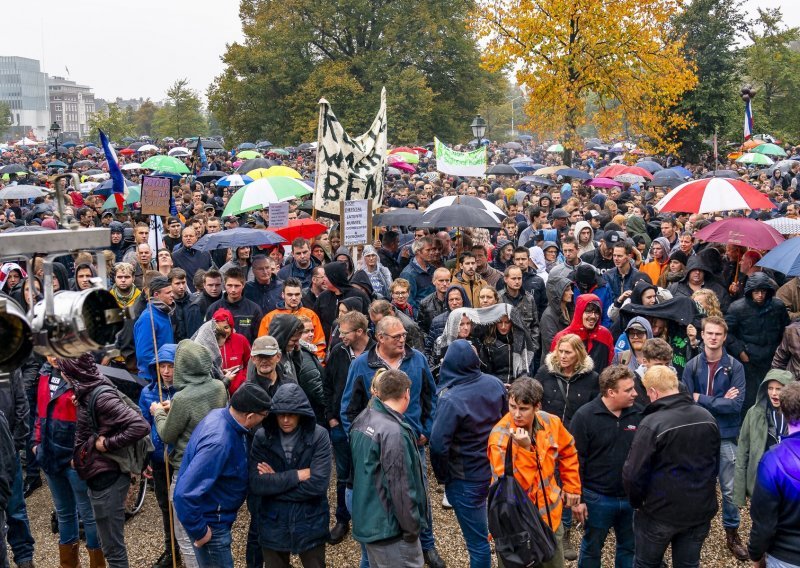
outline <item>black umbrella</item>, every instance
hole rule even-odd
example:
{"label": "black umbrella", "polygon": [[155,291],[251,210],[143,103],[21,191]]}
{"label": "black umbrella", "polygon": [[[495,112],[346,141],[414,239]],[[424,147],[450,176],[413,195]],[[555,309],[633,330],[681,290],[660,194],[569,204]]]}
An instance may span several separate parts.
{"label": "black umbrella", "polygon": [[73,164],[73,167],[81,167],[95,165],[93,164],[95,163],[90,160],[79,160]]}
{"label": "black umbrella", "polygon": [[[211,139],[202,139],[202,145],[205,150],[212,150],[225,149],[218,141]],[[193,149],[197,147],[197,138],[194,138],[186,144],[186,148]]]}
{"label": "black umbrella", "polygon": [[303,151],[308,151],[313,149],[314,148],[312,144],[310,143],[303,143],[298,146],[298,150]]}
{"label": "black umbrella", "polygon": [[18,174],[21,173],[26,174],[27,170],[21,165],[17,164],[12,164],[4,166],[0,169],[0,175],[16,173]]}
{"label": "black umbrella", "polygon": [[741,176],[737,171],[733,170],[717,170],[715,171],[710,171],[703,175],[703,178],[709,178],[716,177],[720,178],[739,179]]}
{"label": "black umbrella", "polygon": [[662,170],[655,173],[652,180],[648,183],[652,187],[668,187],[672,189],[685,182],[686,180],[673,170]]}
{"label": "black umbrella", "polygon": [[213,171],[209,170],[201,173],[197,175],[196,180],[203,183],[207,183],[211,181],[215,181],[227,175],[223,172],[219,171]]}
{"label": "black umbrella", "polygon": [[565,177],[587,180],[592,179],[592,176],[588,173],[584,171],[572,168],[562,168],[558,170],[557,169],[556,174]]}
{"label": "black umbrella", "polygon": [[428,211],[421,216],[418,221],[410,224],[409,226],[420,228],[449,227],[467,227],[500,228],[500,222],[490,213],[487,210],[462,204],[456,205],[455,204],[450,206]]}
{"label": "black umbrella", "polygon": [[268,168],[278,164],[278,162],[264,158],[255,158],[243,162],[236,171],[240,174],[244,174],[255,169],[262,168]]}
{"label": "black umbrella", "polygon": [[548,187],[556,185],[553,181],[547,178],[540,176],[525,176],[518,181],[525,182],[536,185],[540,185]]}
{"label": "black umbrella", "polygon": [[258,141],[255,146],[257,148],[268,148],[273,146],[273,143],[268,140],[261,140],[263,141]]}
{"label": "black umbrella", "polygon": [[261,229],[255,229],[243,227],[221,231],[216,233],[207,234],[196,242],[193,248],[200,251],[208,251],[223,248],[227,248],[281,244],[285,242],[285,239],[274,232]]}
{"label": "black umbrella", "polygon": [[503,143],[502,148],[507,149],[519,150],[522,149],[522,145],[520,143],[516,142],[508,142],[504,144]]}
{"label": "black umbrella", "polygon": [[373,226],[382,226],[386,227],[391,226],[408,226],[413,223],[418,221],[422,217],[422,213],[419,210],[407,208],[400,208],[373,216]]}
{"label": "black umbrella", "polygon": [[242,150],[255,149],[256,145],[253,143],[247,142],[245,142],[240,144],[237,148],[237,150]]}
{"label": "black umbrella", "polygon": [[518,175],[519,173],[514,167],[508,164],[496,164],[487,170],[486,173],[488,175]]}

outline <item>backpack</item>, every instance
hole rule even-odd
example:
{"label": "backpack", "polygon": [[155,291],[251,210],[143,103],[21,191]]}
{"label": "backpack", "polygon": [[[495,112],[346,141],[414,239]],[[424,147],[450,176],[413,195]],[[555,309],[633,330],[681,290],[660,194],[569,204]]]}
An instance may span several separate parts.
{"label": "backpack", "polygon": [[545,499],[548,523],[544,523],[535,505],[514,477],[512,450],[513,438],[510,434],[505,459],[505,471],[489,489],[488,502],[488,527],[494,541],[496,551],[505,568],[529,568],[550,560],[554,556],[557,544],[550,517],[550,512],[541,472],[538,452],[533,440],[533,446],[540,475],[541,489]]}
{"label": "backpack", "polygon": [[[104,455],[118,464],[121,472],[136,475],[140,475],[144,469],[146,461],[155,448],[150,436],[148,435],[135,442],[124,447],[107,451]],[[88,402],[88,411],[91,429],[97,435],[98,427],[95,411],[96,400],[100,394],[107,392],[114,392],[122,402],[137,412],[141,416],[141,409],[128,397],[114,386],[103,385],[93,389]]]}

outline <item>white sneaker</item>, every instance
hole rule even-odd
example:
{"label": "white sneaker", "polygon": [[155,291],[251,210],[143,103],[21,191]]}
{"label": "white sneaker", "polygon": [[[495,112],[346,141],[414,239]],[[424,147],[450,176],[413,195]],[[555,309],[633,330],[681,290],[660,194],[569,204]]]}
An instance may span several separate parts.
{"label": "white sneaker", "polygon": [[449,502],[445,493],[443,496],[442,503],[442,507],[445,509],[451,509],[453,508],[451,504]]}

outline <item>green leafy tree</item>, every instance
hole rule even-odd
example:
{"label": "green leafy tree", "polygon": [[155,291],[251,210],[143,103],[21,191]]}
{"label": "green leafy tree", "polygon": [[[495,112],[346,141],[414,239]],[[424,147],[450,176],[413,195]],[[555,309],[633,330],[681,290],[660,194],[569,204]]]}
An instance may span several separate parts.
{"label": "green leafy tree", "polygon": [[[800,99],[797,95],[800,84],[798,73],[800,66],[800,55],[795,44],[800,38],[800,28],[787,28],[783,23],[783,19],[780,9],[765,10],[759,9],[757,18],[748,33],[753,43],[742,50],[741,64],[744,77],[758,91],[752,103],[756,133],[767,132],[785,140],[796,141],[800,138]],[[740,101],[738,114],[740,118],[742,113]]]}
{"label": "green leafy tree", "polygon": [[98,130],[102,129],[109,139],[114,141],[118,141],[124,137],[136,135],[136,127],[129,119],[127,113],[123,110],[115,103],[109,103],[105,109],[94,113],[88,118],[88,124],[90,128],[90,137],[93,139],[99,139]]}
{"label": "green leafy tree", "polygon": [[742,120],[734,121],[738,101],[739,77],[736,43],[746,30],[739,0],[695,0],[674,18],[672,23],[677,37],[684,37],[683,55],[685,59],[695,64],[698,81],[694,88],[686,92],[672,112],[692,118],[691,122],[674,134],[681,141],[681,153],[691,161],[695,161],[710,148],[704,143],[717,131],[721,135],[730,132],[734,124],[739,124]]}
{"label": "green leafy tree", "polygon": [[9,105],[4,101],[0,101],[0,138],[4,137],[11,129],[13,122],[12,114]]}
{"label": "green leafy tree", "polygon": [[170,136],[176,138],[182,138],[200,135],[204,135],[207,131],[208,126],[203,113],[202,105],[198,93],[189,87],[189,82],[186,78],[177,80],[167,91],[167,100],[162,108],[157,110],[153,119],[153,134],[160,137]]}
{"label": "green leafy tree", "polygon": [[153,124],[156,113],[158,109],[154,103],[149,98],[143,102],[139,109],[135,112],[134,119],[137,131],[141,135],[153,135]]}
{"label": "green leafy tree", "polygon": [[474,35],[466,28],[465,15],[473,6],[473,0],[415,2],[411,0],[345,0],[335,3],[310,0],[243,0],[239,9],[246,40],[230,45],[223,58],[227,68],[214,81],[208,91],[209,106],[231,144],[266,138],[281,145],[316,139],[319,98],[326,98],[349,131],[360,134],[371,122],[378,108],[381,88],[386,85],[390,142],[397,143],[428,142],[435,133],[444,139],[467,140],[469,123],[497,77],[479,67],[479,52]]}

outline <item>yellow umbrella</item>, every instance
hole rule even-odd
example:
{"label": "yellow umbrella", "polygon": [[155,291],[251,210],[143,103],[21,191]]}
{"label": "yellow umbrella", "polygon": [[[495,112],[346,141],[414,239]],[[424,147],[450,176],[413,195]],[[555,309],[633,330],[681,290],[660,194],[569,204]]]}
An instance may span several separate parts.
{"label": "yellow umbrella", "polygon": [[564,167],[562,164],[557,166],[552,166],[541,168],[535,171],[533,175],[541,176],[555,174],[559,169],[563,169]]}
{"label": "yellow umbrella", "polygon": [[273,174],[269,173],[270,168],[258,168],[244,174],[255,180],[259,179],[273,175]]}
{"label": "yellow umbrella", "polygon": [[[273,177],[275,176],[288,177],[296,179],[302,179],[302,176],[299,172],[292,168],[287,166],[273,166],[265,170],[263,177]],[[261,170],[263,168],[259,168],[257,171]]]}

